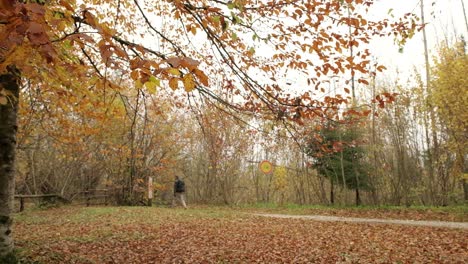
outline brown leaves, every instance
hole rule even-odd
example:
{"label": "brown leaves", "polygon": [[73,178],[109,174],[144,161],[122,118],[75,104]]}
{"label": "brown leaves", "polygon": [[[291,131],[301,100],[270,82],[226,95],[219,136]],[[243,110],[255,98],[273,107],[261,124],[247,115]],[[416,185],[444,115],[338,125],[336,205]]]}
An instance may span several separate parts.
{"label": "brown leaves", "polygon": [[196,68],[200,63],[200,62],[188,57],[173,57],[166,59],[167,64],[168,63],[173,67],[177,68],[182,67],[187,68],[191,70],[196,69]]}
{"label": "brown leaves", "polygon": [[5,11],[13,9],[14,6],[16,2],[15,0],[0,0],[0,12],[4,11],[5,9]]}
{"label": "brown leaves", "polygon": [[[18,245],[29,259],[49,263],[61,262],[66,263],[150,263],[156,260],[162,263],[181,263],[185,262],[198,263],[331,263],[414,263],[462,263],[468,260],[465,230],[378,224],[360,224],[340,222],[321,222],[308,220],[255,217],[229,210],[211,208],[182,211],[175,209],[134,207],[130,208],[115,208],[64,208],[23,213],[16,221],[15,234]],[[374,216],[379,212],[371,211],[369,216]]]}
{"label": "brown leaves", "polygon": [[[49,63],[53,61],[57,54],[47,33],[49,29],[45,17],[46,11],[44,7],[38,4],[33,3],[29,4],[19,3],[15,1],[2,1],[0,4],[5,9],[0,12],[0,20],[6,25],[0,28],[0,48],[0,61],[3,61],[0,65],[0,71],[4,70],[8,63],[19,64],[27,62],[27,58],[12,58],[14,49],[20,48],[28,49],[30,44],[32,48],[37,49],[44,59]],[[25,38],[29,39],[29,43],[22,48]]]}

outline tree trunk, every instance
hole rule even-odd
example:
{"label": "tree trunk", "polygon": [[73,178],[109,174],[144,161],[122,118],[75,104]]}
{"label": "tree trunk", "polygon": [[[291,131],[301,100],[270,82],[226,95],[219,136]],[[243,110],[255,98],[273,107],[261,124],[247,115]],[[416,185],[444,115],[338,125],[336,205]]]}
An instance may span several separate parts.
{"label": "tree trunk", "polygon": [[468,180],[464,179],[463,180],[463,184],[464,194],[464,198],[465,202],[468,202]]}
{"label": "tree trunk", "polygon": [[14,182],[15,169],[14,165],[15,161],[16,143],[17,119],[19,91],[19,82],[20,78],[18,73],[11,67],[8,72],[0,75],[0,87],[9,94],[8,101],[5,105],[0,104],[0,259],[12,252],[13,246],[13,242],[11,234],[11,226],[12,222],[11,215],[13,208]]}
{"label": "tree trunk", "polygon": [[464,0],[461,0],[462,10],[464,15],[466,30],[467,28],[467,34],[468,32],[468,20],[467,15],[465,9]]}
{"label": "tree trunk", "polygon": [[360,196],[359,188],[356,188],[355,190],[356,198],[355,200],[356,206],[360,206],[361,205],[361,201]]}

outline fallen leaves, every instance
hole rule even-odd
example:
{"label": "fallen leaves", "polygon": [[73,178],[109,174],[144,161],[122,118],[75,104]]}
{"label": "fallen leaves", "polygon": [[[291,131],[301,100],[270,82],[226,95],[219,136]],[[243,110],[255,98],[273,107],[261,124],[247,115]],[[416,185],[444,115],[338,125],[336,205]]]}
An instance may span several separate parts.
{"label": "fallen leaves", "polygon": [[468,232],[464,230],[386,225],[357,224],[337,222],[320,222],[298,219],[283,219],[256,217],[236,211],[207,208],[184,210],[160,208],[136,208],[62,208],[39,212],[30,212],[19,216],[15,226],[15,238],[19,247],[23,248],[28,259],[48,263],[395,263],[399,262],[404,263],[463,263],[468,261],[467,240]]}

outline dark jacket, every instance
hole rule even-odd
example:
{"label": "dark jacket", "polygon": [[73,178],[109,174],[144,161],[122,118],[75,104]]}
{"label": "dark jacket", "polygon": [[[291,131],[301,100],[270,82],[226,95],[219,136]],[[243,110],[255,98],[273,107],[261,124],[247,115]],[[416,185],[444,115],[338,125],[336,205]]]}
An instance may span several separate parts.
{"label": "dark jacket", "polygon": [[184,193],[185,191],[185,184],[183,180],[177,179],[174,184],[174,193]]}

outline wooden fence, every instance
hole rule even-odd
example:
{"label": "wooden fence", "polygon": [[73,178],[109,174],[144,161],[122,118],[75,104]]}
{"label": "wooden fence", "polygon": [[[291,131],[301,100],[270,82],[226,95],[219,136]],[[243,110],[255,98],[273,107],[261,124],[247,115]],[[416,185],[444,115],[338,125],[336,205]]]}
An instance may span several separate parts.
{"label": "wooden fence", "polygon": [[18,194],[13,196],[15,197],[13,198],[19,199],[20,203],[19,211],[21,212],[24,210],[25,206],[25,200],[28,199],[40,199],[44,201],[52,202],[56,202],[59,201],[64,203],[65,202],[70,202],[59,194],[42,194],[30,195]]}
{"label": "wooden fence", "polygon": [[110,197],[108,189],[90,189],[80,192],[76,193],[73,200],[78,200],[78,204],[82,205],[86,205],[87,207],[91,205],[108,205],[110,201]]}
{"label": "wooden fence", "polygon": [[18,194],[14,195],[14,199],[19,199],[19,212],[24,211],[26,202],[26,200],[39,200],[43,201],[47,203],[55,203],[59,202],[64,203],[71,203],[88,206],[93,205],[108,205],[110,202],[110,196],[107,189],[90,189],[73,194],[71,199],[67,199],[58,194]]}

